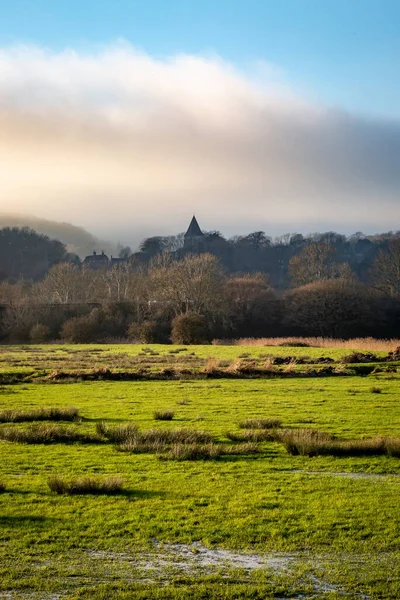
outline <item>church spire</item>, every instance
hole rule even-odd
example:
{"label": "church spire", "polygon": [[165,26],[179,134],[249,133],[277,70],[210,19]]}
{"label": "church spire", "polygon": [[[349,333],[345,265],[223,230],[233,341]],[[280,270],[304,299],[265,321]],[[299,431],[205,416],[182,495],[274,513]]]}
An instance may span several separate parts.
{"label": "church spire", "polygon": [[204,234],[202,232],[195,217],[194,214],[190,223],[189,227],[184,236],[186,238],[199,237],[203,237]]}

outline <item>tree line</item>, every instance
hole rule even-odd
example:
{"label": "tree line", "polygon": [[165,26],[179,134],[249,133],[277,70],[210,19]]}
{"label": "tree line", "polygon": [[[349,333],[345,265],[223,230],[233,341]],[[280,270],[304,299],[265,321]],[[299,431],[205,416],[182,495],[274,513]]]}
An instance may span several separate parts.
{"label": "tree line", "polygon": [[69,261],[66,255],[50,267],[44,276],[37,280],[22,278],[10,281],[4,280],[0,285],[0,301],[3,305],[0,335],[6,341],[42,341],[57,339],[82,342],[99,341],[128,337],[145,342],[169,342],[172,338],[183,343],[209,341],[215,338],[261,337],[289,335],[347,337],[359,336],[400,337],[400,236],[391,236],[376,252],[365,280],[361,280],[348,262],[336,251],[335,244],[324,240],[311,240],[289,259],[286,271],[291,286],[284,290],[276,288],[266,272],[230,273],[218,256],[210,253],[180,255],[175,252],[156,253],[150,260],[142,261],[135,256],[111,268],[94,270]]}

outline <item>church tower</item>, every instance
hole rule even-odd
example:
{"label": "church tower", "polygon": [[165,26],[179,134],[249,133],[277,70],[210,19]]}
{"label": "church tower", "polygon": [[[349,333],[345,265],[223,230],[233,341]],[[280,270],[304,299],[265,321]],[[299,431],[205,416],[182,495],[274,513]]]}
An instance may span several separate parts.
{"label": "church tower", "polygon": [[205,237],[199,226],[195,216],[193,216],[188,229],[184,235],[184,250],[189,252],[198,253],[204,251],[205,247]]}

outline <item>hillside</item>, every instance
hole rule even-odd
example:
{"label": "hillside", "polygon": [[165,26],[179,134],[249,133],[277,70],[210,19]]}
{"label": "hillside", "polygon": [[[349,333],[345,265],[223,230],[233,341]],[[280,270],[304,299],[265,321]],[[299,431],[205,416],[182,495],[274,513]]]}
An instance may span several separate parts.
{"label": "hillside", "polygon": [[69,223],[53,221],[35,217],[31,215],[19,215],[7,213],[0,213],[0,228],[7,227],[28,227],[33,229],[37,232],[58,240],[65,244],[70,252],[77,254],[82,258],[94,250],[103,250],[109,255],[117,255],[117,250],[116,245],[97,238],[83,228]]}

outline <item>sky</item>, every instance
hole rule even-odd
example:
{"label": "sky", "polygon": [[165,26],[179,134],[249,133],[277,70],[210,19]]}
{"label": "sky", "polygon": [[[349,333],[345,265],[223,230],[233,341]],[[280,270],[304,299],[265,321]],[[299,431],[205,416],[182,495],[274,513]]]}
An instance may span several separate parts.
{"label": "sky", "polygon": [[219,230],[228,236],[262,229],[273,235],[290,231],[338,230],[347,233],[363,230],[367,233],[399,228],[400,204],[400,7],[398,0],[66,0],[0,0],[0,187],[1,209],[72,222],[86,227],[94,233],[128,243],[149,235],[166,235],[183,230],[195,212],[204,230]]}

